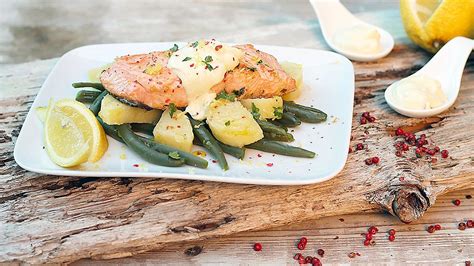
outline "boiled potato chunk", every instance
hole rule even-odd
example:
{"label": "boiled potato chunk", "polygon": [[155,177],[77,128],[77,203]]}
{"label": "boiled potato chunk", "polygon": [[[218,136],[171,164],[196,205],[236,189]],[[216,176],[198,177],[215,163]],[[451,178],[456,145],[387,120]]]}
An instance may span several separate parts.
{"label": "boiled potato chunk", "polygon": [[226,100],[221,99],[213,102],[210,106],[207,118],[207,122],[214,136],[220,141],[228,145],[238,147],[253,143],[263,138],[263,133],[261,128],[253,118],[252,114],[238,101],[231,102]]}
{"label": "boiled potato chunk", "polygon": [[296,90],[287,94],[283,95],[283,100],[289,101],[293,101],[299,97],[301,95],[303,82],[303,76],[302,65],[300,64],[285,61],[280,63],[280,64],[285,72],[293,78],[295,79],[296,83]]}
{"label": "boiled potato chunk", "polygon": [[283,102],[282,98],[278,96],[275,96],[271,98],[244,99],[240,100],[242,104],[247,110],[252,111],[252,104],[254,104],[259,110],[261,120],[262,119],[273,119],[280,118],[276,116],[278,116],[278,112],[282,113],[281,112],[283,107]]}
{"label": "boiled potato chunk", "polygon": [[126,104],[122,103],[110,95],[104,97],[101,103],[101,109],[99,113],[99,117],[107,124],[112,125],[118,125],[128,123],[155,123],[160,118],[161,110],[147,110],[140,108],[130,106]]}
{"label": "boiled potato chunk", "polygon": [[154,138],[156,142],[162,143],[171,146],[180,150],[190,152],[192,147],[194,138],[193,131],[191,124],[188,118],[184,113],[179,110],[177,110],[173,113],[173,117],[170,116],[170,111],[168,107],[163,113],[159,121],[155,127],[153,131]]}

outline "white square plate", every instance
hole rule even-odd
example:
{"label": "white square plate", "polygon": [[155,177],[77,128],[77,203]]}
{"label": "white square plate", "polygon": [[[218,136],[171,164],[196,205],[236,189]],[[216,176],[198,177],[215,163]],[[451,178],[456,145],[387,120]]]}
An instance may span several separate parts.
{"label": "white square plate", "polygon": [[174,168],[152,165],[144,161],[123,145],[109,137],[109,149],[99,162],[92,164],[85,164],[72,169],[61,168],[52,162],[43,148],[43,127],[34,111],[37,106],[46,106],[50,98],[56,100],[64,98],[74,98],[78,90],[72,87],[70,83],[88,80],[87,74],[90,69],[109,63],[117,56],[128,54],[145,53],[156,50],[167,50],[174,44],[170,43],[138,43],[94,45],[77,48],[63,55],[51,72],[40,90],[27,116],[16,143],[14,154],[16,162],[26,170],[46,174],[76,176],[115,176],[173,178],[270,185],[292,185],[316,183],[330,179],[342,170],[347,158],[350,138],[354,91],[354,75],[352,63],[343,56],[331,52],[308,49],[257,45],[256,47],[275,56],[279,61],[289,61],[303,64],[304,90],[297,103],[313,106],[328,113],[328,122],[317,124],[304,123],[293,131],[295,140],[291,145],[300,146],[318,153],[314,159],[295,158],[247,149],[245,159],[239,160],[226,155],[231,170],[225,171],[221,170],[208,154],[206,158],[210,161],[208,169],[200,169],[188,166]]}

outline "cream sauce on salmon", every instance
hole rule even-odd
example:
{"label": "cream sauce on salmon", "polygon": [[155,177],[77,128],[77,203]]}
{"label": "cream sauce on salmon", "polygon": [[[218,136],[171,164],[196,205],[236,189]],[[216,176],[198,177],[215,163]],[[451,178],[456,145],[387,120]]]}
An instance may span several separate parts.
{"label": "cream sauce on salmon", "polygon": [[216,93],[211,90],[212,87],[222,81],[227,71],[233,70],[238,64],[243,55],[242,51],[237,48],[223,44],[214,40],[206,41],[203,40],[190,43],[179,49],[170,56],[167,67],[171,69],[181,80],[186,92],[188,104],[186,110],[194,119],[201,120],[205,119],[208,107],[212,101],[216,98]]}

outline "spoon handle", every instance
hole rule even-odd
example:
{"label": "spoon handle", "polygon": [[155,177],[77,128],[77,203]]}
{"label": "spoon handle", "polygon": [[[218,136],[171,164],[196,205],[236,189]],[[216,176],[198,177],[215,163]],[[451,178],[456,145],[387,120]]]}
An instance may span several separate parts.
{"label": "spoon handle", "polygon": [[464,68],[467,60],[470,54],[474,48],[474,40],[464,37],[456,37],[451,40],[442,47],[433,57],[418,73],[421,74],[427,74],[441,80],[443,79],[446,80],[453,79],[453,77],[457,75],[461,75]]}

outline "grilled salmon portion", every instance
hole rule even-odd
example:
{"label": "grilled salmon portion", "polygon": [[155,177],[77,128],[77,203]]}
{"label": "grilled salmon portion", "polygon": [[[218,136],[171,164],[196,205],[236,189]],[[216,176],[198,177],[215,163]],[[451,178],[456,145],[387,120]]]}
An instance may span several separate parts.
{"label": "grilled salmon portion", "polygon": [[170,51],[164,51],[162,52],[153,52],[148,54],[128,55],[117,58],[111,66],[101,74],[100,80],[103,85],[111,94],[128,100],[134,102],[140,103],[156,109],[163,109],[172,102],[178,107],[183,107],[187,106],[187,101],[186,92],[178,76],[173,73],[170,69],[166,67],[170,55]]}
{"label": "grilled salmon portion", "polygon": [[275,96],[279,96],[296,90],[296,81],[283,70],[276,58],[269,54],[256,49],[250,44],[240,45],[235,46],[244,52],[244,56],[240,59],[239,64],[234,70],[226,73],[223,81],[212,88],[213,91],[218,92],[224,90],[229,93],[234,92],[241,98],[269,98]]}
{"label": "grilled salmon portion", "polygon": [[[101,74],[100,79],[105,88],[112,94],[130,101],[140,103],[156,109],[164,109],[172,102],[178,107],[187,107],[187,95],[179,77],[167,67],[171,51],[163,51],[146,54],[130,55],[118,57],[111,66]],[[218,93],[224,90],[229,93],[235,92],[241,98],[265,98],[282,95],[294,91],[296,87],[296,81],[283,70],[274,56],[255,49],[253,45],[236,45],[244,54],[236,68],[226,73],[223,81],[213,86],[211,90]]]}

